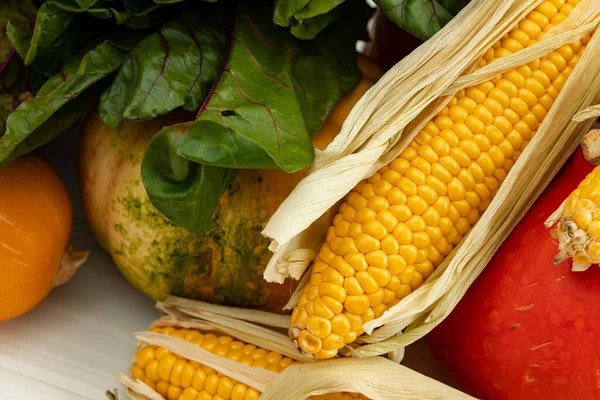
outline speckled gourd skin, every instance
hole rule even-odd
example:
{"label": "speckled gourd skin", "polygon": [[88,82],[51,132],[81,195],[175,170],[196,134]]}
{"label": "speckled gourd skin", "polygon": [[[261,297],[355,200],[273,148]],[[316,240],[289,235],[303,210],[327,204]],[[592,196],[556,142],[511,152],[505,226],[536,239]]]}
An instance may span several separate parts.
{"label": "speckled gourd skin", "polygon": [[283,285],[264,282],[262,274],[271,252],[267,252],[268,241],[260,233],[269,217],[301,178],[302,173],[289,175],[279,171],[244,170],[238,174],[223,197],[216,215],[217,229],[196,236],[171,223],[155,209],[148,199],[141,178],[141,162],[148,142],[161,127],[181,121],[183,116],[174,114],[142,122],[124,121],[118,129],[107,128],[102,122],[98,114],[94,112],[83,125],[80,157],[81,191],[87,217],[91,227],[100,243],[108,252],[123,275],[138,289],[155,300],[163,300],[170,294],[236,306],[265,308],[271,310],[280,310],[292,292],[289,282]]}

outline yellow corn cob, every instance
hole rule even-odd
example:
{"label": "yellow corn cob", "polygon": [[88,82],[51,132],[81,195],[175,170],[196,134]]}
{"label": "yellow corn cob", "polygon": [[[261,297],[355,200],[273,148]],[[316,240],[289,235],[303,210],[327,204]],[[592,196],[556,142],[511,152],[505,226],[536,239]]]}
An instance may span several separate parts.
{"label": "yellow corn cob", "polygon": [[600,264],[600,167],[596,167],[579,185],[569,196],[565,204],[563,214],[557,226],[557,231],[559,239],[559,254],[555,261],[559,262],[567,258],[573,258],[573,267],[577,270],[585,270],[592,264]]}
{"label": "yellow corn cob", "polygon": [[[256,400],[260,395],[259,391],[224,375],[211,368],[196,362],[180,357],[161,347],[147,346],[137,352],[136,361],[131,370],[132,378],[141,380],[168,400]],[[172,327],[152,328],[153,332],[165,334],[195,343],[214,354],[248,365],[277,372],[281,372],[295,361],[280,354],[237,341],[228,336],[219,336],[190,329],[177,329]],[[340,393],[335,396],[340,400],[367,399],[359,394]],[[333,398],[329,394],[328,399]]]}
{"label": "yellow corn cob", "polygon": [[[380,315],[420,286],[469,230],[487,207],[511,168],[538,128],[579,59],[590,35],[575,43],[563,46],[542,58],[508,71],[494,79],[458,92],[441,112],[429,122],[400,156],[373,176],[357,185],[346,197],[327,233],[326,240],[314,263],[309,282],[305,288],[292,315],[290,335],[304,352],[322,359],[336,356],[339,349],[352,342],[363,333],[362,325]],[[536,43],[551,27],[564,21],[579,0],[549,0],[542,3],[487,52],[479,62],[479,67]]]}

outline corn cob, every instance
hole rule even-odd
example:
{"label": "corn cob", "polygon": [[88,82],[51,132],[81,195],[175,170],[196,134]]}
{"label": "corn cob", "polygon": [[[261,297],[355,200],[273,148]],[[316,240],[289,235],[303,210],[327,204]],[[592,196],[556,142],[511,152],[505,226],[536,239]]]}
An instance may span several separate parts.
{"label": "corn cob", "polygon": [[[174,354],[162,347],[146,346],[138,351],[136,355],[136,361],[131,370],[132,377],[142,381],[168,400],[255,400],[260,396],[260,392],[255,389],[224,375],[209,367]],[[191,329],[179,329],[172,327],[152,328],[153,332],[165,334],[195,343],[214,354],[251,366],[276,372],[280,372],[296,361],[275,352],[270,352],[264,349],[235,340],[228,336],[220,336]],[[340,393],[333,396],[328,394],[327,399],[349,400],[362,399],[367,399],[359,394]],[[321,397],[313,397],[317,400]]]}
{"label": "corn cob", "polygon": [[600,207],[600,167],[596,167],[579,185],[569,196],[565,202],[562,216],[557,226],[557,232],[559,240],[559,254],[554,261],[559,262],[572,257],[574,270],[585,270],[592,264],[600,264]]}
{"label": "corn cob", "polygon": [[[352,342],[363,333],[363,324],[378,317],[419,287],[472,227],[486,209],[510,170],[538,128],[579,59],[591,36],[587,35],[575,43],[563,46],[542,58],[508,71],[493,79],[458,92],[441,112],[428,123],[401,155],[370,178],[358,184],[345,198],[327,233],[326,240],[314,262],[309,282],[300,297],[291,319],[290,336],[304,353],[323,359],[336,356],[339,349]],[[565,20],[579,0],[550,0],[543,2],[497,43],[485,53],[479,63],[479,67],[536,43],[549,29]]]}

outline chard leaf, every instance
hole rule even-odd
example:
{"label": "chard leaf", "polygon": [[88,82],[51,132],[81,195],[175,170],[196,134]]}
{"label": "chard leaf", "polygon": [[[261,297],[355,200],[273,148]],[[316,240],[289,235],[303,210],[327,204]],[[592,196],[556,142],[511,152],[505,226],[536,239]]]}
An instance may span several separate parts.
{"label": "chard leaf", "polygon": [[34,150],[50,141],[62,132],[66,130],[94,108],[97,103],[97,98],[105,87],[104,82],[99,82],[83,93],[67,103],[27,136],[17,147],[14,152],[12,159]]}
{"label": "chard leaf", "polygon": [[[212,217],[221,197],[231,180],[235,176],[236,170],[192,163],[178,156],[168,135],[162,135],[156,137],[154,146],[149,147],[143,160],[142,175],[145,186],[150,179],[153,196],[153,205],[169,209],[169,218],[173,221],[187,221],[192,207],[194,216],[208,216],[208,218],[197,217],[188,224],[192,232],[199,232],[208,231],[216,227]],[[172,156],[165,158],[165,153]]]}
{"label": "chard leaf", "polygon": [[75,0],[75,1],[80,8],[86,9],[90,8],[95,5],[98,1],[99,0]]}
{"label": "chard leaf", "polygon": [[88,20],[80,18],[80,15],[57,8],[51,4],[56,0],[52,0],[43,4],[38,11],[37,18],[34,14],[34,21],[20,20],[14,19],[7,24],[6,33],[18,53],[25,61],[25,65],[30,65],[41,74],[49,77],[57,73],[65,62],[86,46],[90,46],[98,36],[100,31],[97,20],[93,19]]}
{"label": "chard leaf", "polygon": [[111,18],[113,14],[111,10],[103,7],[92,7],[98,2],[95,0],[48,0],[44,3],[50,6],[52,6],[63,11],[67,11],[73,13],[86,13],[92,16],[103,19],[107,19]]}
{"label": "chard leaf", "polygon": [[226,18],[209,18],[191,14],[187,14],[181,21],[172,21],[163,26],[160,30],[143,40],[130,51],[111,87],[102,95],[99,108],[100,114],[105,124],[112,127],[118,126],[122,118],[131,119],[146,119],[167,113],[181,106],[188,111],[198,110],[215,80],[219,69],[222,64],[226,45],[223,33],[226,29]]}
{"label": "chard leaf", "polygon": [[291,26],[290,30],[295,37],[306,40],[313,39],[332,22],[339,18],[341,12],[337,7],[346,0],[276,0],[273,17],[273,22],[278,25],[284,27]]}
{"label": "chard leaf", "polygon": [[162,5],[158,4],[151,0],[124,0],[125,8],[126,11],[134,15],[139,15],[146,14],[155,10]]}
{"label": "chard leaf", "polygon": [[[24,0],[22,1],[10,1],[0,3],[0,26],[5,27],[11,23],[22,24],[26,24],[32,26],[35,20],[37,11],[35,5],[29,0]],[[5,60],[8,58],[9,54],[13,52],[14,46],[9,39],[8,28],[5,30],[0,30],[0,60]]]}
{"label": "chard leaf", "polygon": [[[69,104],[69,108],[61,111],[67,115],[72,115],[72,109],[81,109],[81,107],[73,107],[71,102],[92,85],[117,70],[124,58],[126,52],[109,42],[104,42],[94,49],[81,56],[75,57],[65,64],[61,72],[47,81],[39,90],[36,97],[21,103],[17,109],[7,118],[5,135],[0,140],[0,165],[4,165],[13,159],[18,152],[18,146],[33,134],[39,136],[34,132],[40,128],[45,132],[54,132],[50,134],[55,135],[67,127],[65,122],[59,121],[58,128],[54,131],[49,126],[44,124],[63,107]],[[42,141],[35,139],[36,144]]]}
{"label": "chard leaf", "polygon": [[[309,164],[314,159],[310,136],[318,130],[341,96],[352,89],[360,78],[354,47],[357,38],[363,31],[354,24],[355,20],[332,23],[315,42],[298,40],[287,30],[276,27],[262,8],[240,5],[230,19],[230,28],[222,34],[228,47],[212,88],[204,101],[196,120],[162,129],[151,141],[142,165],[142,177],[151,202],[174,223],[196,234],[210,228],[215,207],[235,168],[277,168],[294,173]],[[364,26],[369,15],[364,12],[361,22]]]}
{"label": "chard leaf", "polygon": [[44,3],[38,10],[36,22],[30,44],[26,54],[20,54],[24,60],[26,65],[30,65],[37,56],[47,53],[53,48],[75,19],[75,15],[71,13],[59,9],[51,5]]}
{"label": "chard leaf", "polygon": [[32,24],[25,22],[9,21],[6,25],[6,36],[8,40],[8,44],[12,46],[21,57],[26,54],[30,44],[33,33]]}
{"label": "chard leaf", "polygon": [[[29,0],[15,2],[6,2],[0,3],[0,25],[5,26],[7,30],[0,30],[0,132],[4,132],[6,120],[21,102],[32,97],[41,85],[41,77],[31,71],[24,65],[11,41],[11,35],[18,34],[16,30],[11,29],[11,26],[26,26],[25,37],[30,32],[36,17],[36,6]],[[28,43],[30,36],[18,40]]]}
{"label": "chard leaf", "polygon": [[436,33],[458,13],[470,0],[374,0],[390,20],[406,31],[423,40],[427,40]]}
{"label": "chard leaf", "polygon": [[43,83],[43,78],[36,74],[23,64],[22,60],[13,52],[11,56],[5,60],[0,69],[0,132],[4,132],[6,127],[6,121],[9,115],[24,101],[32,98]]}

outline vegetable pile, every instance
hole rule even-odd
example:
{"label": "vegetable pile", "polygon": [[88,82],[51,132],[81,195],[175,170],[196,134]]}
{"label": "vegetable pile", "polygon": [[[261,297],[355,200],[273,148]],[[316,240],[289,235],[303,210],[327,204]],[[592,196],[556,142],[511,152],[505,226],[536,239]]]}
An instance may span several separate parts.
{"label": "vegetable pile", "polygon": [[[29,0],[0,3],[0,22],[7,27],[0,34],[0,124],[0,167],[45,144],[79,120],[85,120],[81,162],[83,194],[88,218],[99,239],[134,286],[158,300],[172,293],[235,305],[280,309],[291,292],[290,286],[268,285],[260,278],[269,256],[261,229],[313,160],[313,144],[328,145],[359,95],[351,95],[332,122],[325,123],[341,98],[356,87],[363,93],[373,84],[359,84],[361,73],[357,64],[356,41],[368,39],[366,27],[373,10],[363,1],[236,2],[156,1],[144,0]],[[393,20],[423,40],[433,34],[450,19],[443,5],[383,2],[382,11],[407,10],[406,18]],[[128,175],[135,183],[115,178],[124,159],[131,163]],[[106,181],[115,187],[114,192],[105,193]],[[324,132],[318,141],[315,135],[324,124]],[[253,206],[245,201],[246,196],[257,200]],[[126,215],[118,210],[120,204],[130,212]],[[215,275],[222,264],[227,270]],[[106,195],[112,203],[99,201]],[[197,244],[182,248],[189,241]]]}
{"label": "vegetable pile", "polygon": [[[490,261],[490,269],[436,334],[439,353],[477,393],[491,398],[558,396],[569,391],[563,382],[550,382],[548,371],[584,378],[581,395],[597,391],[597,375],[579,372],[599,369],[595,360],[573,364],[565,327],[574,326],[584,343],[597,324],[585,321],[585,304],[594,304],[593,283],[568,280],[546,272],[550,252],[579,272],[600,260],[598,172],[592,172],[548,220],[560,244],[557,249],[539,215],[563,199],[543,200],[517,225],[587,133],[600,109],[600,52],[600,4],[597,0],[411,1],[376,1],[380,14],[425,43],[383,75],[372,62],[357,55],[357,41],[368,40],[366,25],[374,10],[361,0],[236,1],[130,0],[28,0],[0,5],[5,31],[0,32],[0,121],[5,129],[0,138],[0,166],[14,167],[30,153],[81,119],[81,185],[88,222],[125,277],[137,288],[157,301],[164,314],[149,331],[135,334],[140,343],[130,376],[120,376],[133,399],[298,398],[321,394],[323,398],[468,397],[398,366],[405,348],[443,323]],[[531,251],[540,254],[530,268],[514,257]],[[403,377],[396,382],[383,382],[390,365]],[[246,307],[278,312],[293,308],[291,317]],[[599,158],[600,139],[588,146]],[[303,382],[288,383],[302,370]],[[596,346],[585,345],[586,353],[597,354]],[[490,337],[501,341],[491,352]],[[443,28],[461,10],[460,16]]]}
{"label": "vegetable pile", "polygon": [[195,233],[213,228],[212,214],[224,189],[239,168],[277,168],[291,173],[311,163],[313,150],[310,140],[340,97],[354,86],[361,77],[355,62],[355,41],[364,37],[364,27],[370,14],[367,8],[350,4],[339,7],[345,22],[332,21],[317,41],[304,42],[272,23],[269,7],[261,5],[187,2],[168,7],[152,3],[126,2],[107,9],[99,2],[46,1],[39,7],[34,25],[30,20],[37,12],[31,2],[14,11],[18,15],[7,24],[6,35],[14,47],[5,60],[6,66],[23,69],[18,55],[34,74],[49,78],[38,90],[26,88],[35,97],[20,104],[6,120],[6,130],[0,144],[0,161],[4,163],[46,142],[84,115],[99,101],[99,112],[105,125],[116,128],[122,120],[143,120],[165,114],[179,107],[198,114],[188,122],[162,130],[152,139],[143,164],[144,183],[153,204],[171,220]]}
{"label": "vegetable pile", "polygon": [[[356,62],[355,42],[366,37],[366,23],[372,12],[365,2],[355,1],[239,2],[157,1],[143,0],[25,0],[0,4],[0,22],[7,27],[0,35],[0,73],[2,80],[0,122],[5,128],[0,141],[0,165],[5,165],[15,158],[44,144],[73,124],[98,104],[101,119],[108,127],[117,127],[122,121],[151,119],[179,108],[195,113],[180,124],[163,129],[151,141],[143,163],[144,184],[153,205],[174,223],[196,234],[214,228],[212,216],[220,197],[237,170],[246,168],[279,169],[292,173],[312,163],[313,153],[310,138],[326,119],[341,96],[351,90],[361,77]],[[382,2],[383,9],[395,13],[406,9],[406,15],[395,20],[423,39],[436,32],[464,2],[455,3],[449,11],[437,3],[421,6],[413,2]]]}

